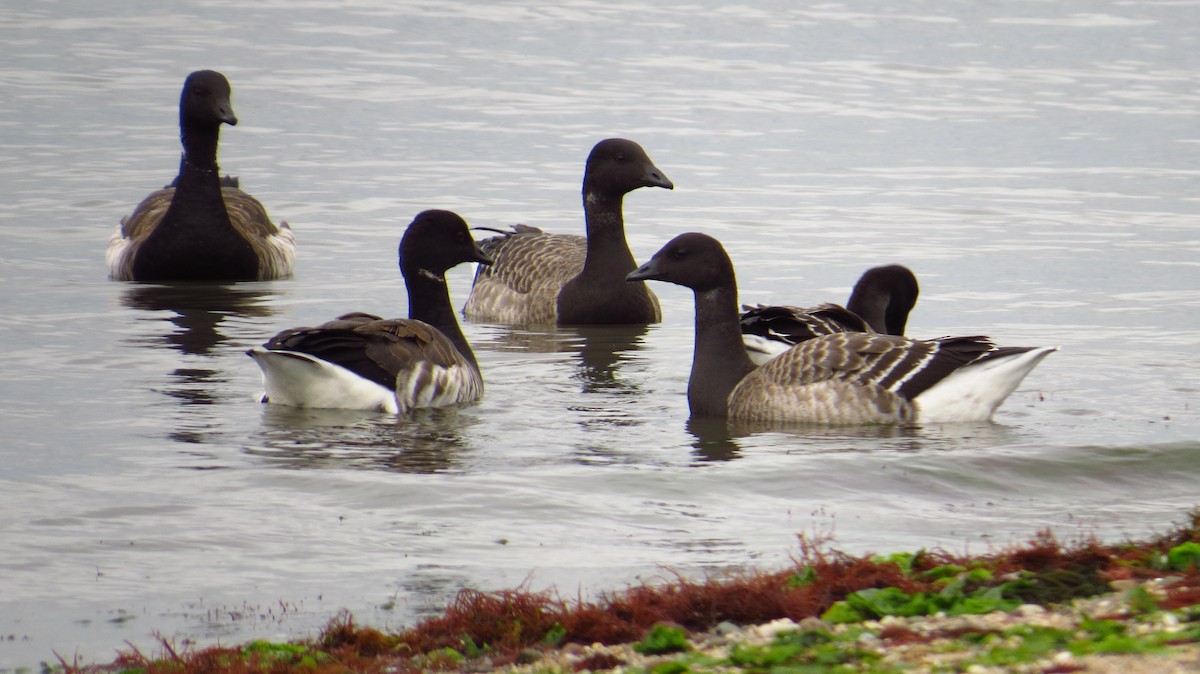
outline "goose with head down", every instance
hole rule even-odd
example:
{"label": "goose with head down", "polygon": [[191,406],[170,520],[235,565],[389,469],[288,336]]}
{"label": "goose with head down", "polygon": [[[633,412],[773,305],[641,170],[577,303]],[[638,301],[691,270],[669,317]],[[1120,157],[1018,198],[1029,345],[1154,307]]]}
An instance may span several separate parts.
{"label": "goose with head down", "polygon": [[766,305],[744,306],[740,321],[746,347],[755,364],[763,363],[798,343],[817,336],[845,332],[875,332],[880,334],[903,335],[909,315],[916,302],[919,292],[917,279],[911,270],[901,265],[887,265],[871,268],[864,272],[854,287],[846,306],[830,303],[807,307],[780,305]]}
{"label": "goose with head down", "polygon": [[180,100],[180,129],[184,150],[178,175],[171,184],[150,194],[118,225],[111,237],[105,254],[111,279],[134,281],[228,281],[269,280],[291,276],[294,265],[294,236],[286,222],[274,225],[259,201],[239,188],[237,178],[220,178],[217,160],[219,132],[222,124],[237,125],[230,101],[231,88],[226,78],[216,71],[204,70],[191,73],[185,81]]}
{"label": "goose with head down", "polygon": [[746,353],[739,324],[735,274],[731,260],[718,240],[703,234],[691,233],[676,237],[627,278],[631,281],[660,280],[691,288],[695,296],[695,345],[687,399],[693,416],[725,418],[741,422],[844,424],[904,424],[987,420],[1022,380],[1054,347],[995,347],[988,338],[976,336],[921,340],[869,332],[848,332],[810,338],[757,368]]}
{"label": "goose with head down", "polygon": [[624,195],[640,187],[674,188],[670,180],[653,164],[641,146],[630,140],[611,138],[598,142],[587,159],[583,183],[586,236],[546,233],[535,227],[520,225],[480,244],[495,261],[492,266],[479,268],[463,313],[473,321],[526,325],[650,324],[662,320],[657,298],[647,288],[624,283],[625,276],[637,267],[625,236],[623,205]]}
{"label": "goose with head down", "polygon": [[413,408],[445,406],[479,399],[485,386],[474,354],[462,331],[450,302],[445,272],[464,261],[490,265],[491,259],[477,246],[464,220],[451,211],[428,210],[417,215],[404,234],[399,247],[400,268],[407,287],[410,317],[385,320],[372,314],[350,313],[318,326],[285,330],[248,353],[262,368],[266,402],[302,407],[365,409],[404,414]]}

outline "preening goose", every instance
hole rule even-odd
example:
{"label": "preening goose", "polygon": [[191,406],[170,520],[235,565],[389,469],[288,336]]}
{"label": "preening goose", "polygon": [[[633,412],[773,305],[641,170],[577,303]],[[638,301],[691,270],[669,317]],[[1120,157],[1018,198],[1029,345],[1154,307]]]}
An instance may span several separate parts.
{"label": "preening goose", "polygon": [[438,407],[479,399],[485,387],[474,354],[462,332],[450,302],[445,272],[464,261],[490,265],[491,259],[477,246],[463,218],[449,211],[431,210],[418,214],[404,234],[399,245],[400,268],[408,291],[409,318],[385,320],[370,314],[350,313],[316,327],[287,329],[248,353],[262,368],[266,402],[303,407],[366,409],[402,414],[419,407]]}
{"label": "preening goose", "polygon": [[673,184],[651,161],[639,144],[625,139],[607,139],[595,144],[587,160],[583,182],[583,200],[587,236],[548,234],[535,227],[519,225],[511,231],[482,242],[483,249],[496,260],[491,267],[480,267],[463,312],[470,320],[521,325],[649,324],[662,320],[657,298],[646,288],[625,283],[623,278],[637,266],[624,235],[623,195],[639,187],[661,187],[673,190]]}
{"label": "preening goose", "polygon": [[230,84],[220,72],[205,70],[190,73],[184,84],[180,104],[180,128],[184,150],[178,176],[170,185],[147,196],[130,215],[123,218],[110,239],[105,258],[114,280],[151,281],[202,280],[240,281],[277,279],[293,274],[295,238],[286,222],[273,225],[260,201],[237,188],[237,178],[220,178],[217,162],[219,131],[222,124],[237,125],[230,101]]}
{"label": "preening goose", "polygon": [[1040,360],[1057,348],[996,348],[987,337],[954,337],[927,341],[867,332],[848,332],[816,337],[803,342],[757,368],[745,350],[739,325],[735,275],[730,259],[718,241],[704,234],[690,233],[676,237],[627,278],[631,281],[661,280],[692,288],[695,296],[695,348],[687,396],[692,415],[750,422],[844,424],[896,424],[986,420]]}
{"label": "preening goose", "polygon": [[909,314],[915,305],[919,292],[917,280],[912,271],[902,265],[887,265],[868,269],[858,280],[845,307],[830,302],[810,307],[767,305],[744,306],[740,321],[746,347],[755,364],[761,364],[798,343],[817,336],[842,332],[876,332],[882,334],[903,335]]}

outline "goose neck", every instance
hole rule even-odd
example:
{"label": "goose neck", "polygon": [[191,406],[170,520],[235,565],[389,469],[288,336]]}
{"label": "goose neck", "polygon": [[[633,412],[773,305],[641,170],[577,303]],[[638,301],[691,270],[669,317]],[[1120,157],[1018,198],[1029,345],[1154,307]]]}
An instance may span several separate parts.
{"label": "goose neck", "polygon": [[450,301],[448,285],[444,275],[415,265],[403,265],[402,272],[407,288],[410,319],[424,322],[432,326],[448,337],[460,353],[478,370],[478,366],[475,357],[462,331]]}
{"label": "goose neck", "polygon": [[220,129],[219,125],[209,125],[185,124],[181,129],[181,139],[185,154],[185,159],[195,166],[205,170],[210,169],[216,174],[217,168],[217,154]]}
{"label": "goose neck", "polygon": [[611,275],[623,277],[637,267],[628,245],[625,234],[622,207],[623,195],[609,196],[596,192],[586,192],[584,199],[585,220],[587,237],[587,254],[584,267],[584,274],[595,274],[610,271]]}
{"label": "goose neck", "polygon": [[734,387],[755,367],[746,352],[738,320],[735,286],[696,292],[695,342],[692,371],[689,382],[689,402],[693,416],[727,417],[727,400]]}

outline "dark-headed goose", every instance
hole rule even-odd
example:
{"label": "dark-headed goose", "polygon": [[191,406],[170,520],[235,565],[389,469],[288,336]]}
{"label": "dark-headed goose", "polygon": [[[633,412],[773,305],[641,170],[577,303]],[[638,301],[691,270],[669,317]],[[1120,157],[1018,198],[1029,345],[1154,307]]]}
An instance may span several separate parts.
{"label": "dark-headed goose", "polygon": [[147,196],[115,230],[107,247],[106,259],[112,279],[141,281],[212,280],[232,281],[276,279],[292,275],[294,263],[294,237],[286,222],[273,225],[260,201],[237,188],[237,180],[218,176],[217,153],[220,125],[238,123],[230,104],[230,84],[220,72],[205,70],[191,73],[185,81],[180,102],[180,127],[184,151],[178,176],[172,184]]}
{"label": "dark-headed goose", "polygon": [[810,338],[757,368],[746,354],[739,325],[734,268],[720,242],[704,234],[691,233],[676,237],[628,277],[630,281],[661,280],[691,288],[695,295],[695,350],[687,395],[693,416],[726,418],[745,422],[847,424],[894,424],[986,420],[1040,360],[1056,348],[996,348],[986,337],[960,337],[924,340],[862,332],[850,332]]}
{"label": "dark-headed goose", "polygon": [[646,287],[624,283],[625,276],[638,267],[626,241],[622,208],[624,195],[640,187],[661,187],[673,190],[673,184],[651,161],[639,144],[623,139],[605,139],[594,146],[587,160],[583,182],[586,236],[547,234],[537,228],[519,225],[509,232],[482,242],[483,249],[496,260],[491,267],[480,267],[463,312],[470,320],[521,325],[648,324],[662,320],[657,299]]}
{"label": "dark-headed goose", "polygon": [[919,292],[917,280],[912,271],[902,265],[888,265],[867,269],[856,284],[845,307],[831,303],[807,307],[764,305],[746,306],[740,320],[746,346],[752,360],[757,364],[761,364],[796,344],[816,336],[844,332],[876,332],[882,334],[903,335],[909,314],[915,305]]}
{"label": "dark-headed goose", "polygon": [[431,210],[420,213],[407,229],[399,245],[400,268],[408,291],[409,318],[385,320],[370,314],[352,313],[313,328],[296,328],[283,331],[261,346],[247,352],[262,368],[265,394],[262,401],[302,407],[369,409],[401,414],[418,407],[438,407],[479,399],[485,387],[474,355],[462,332],[450,302],[445,273],[455,265],[466,262],[489,264],[491,260],[477,245],[462,218],[450,211]]}

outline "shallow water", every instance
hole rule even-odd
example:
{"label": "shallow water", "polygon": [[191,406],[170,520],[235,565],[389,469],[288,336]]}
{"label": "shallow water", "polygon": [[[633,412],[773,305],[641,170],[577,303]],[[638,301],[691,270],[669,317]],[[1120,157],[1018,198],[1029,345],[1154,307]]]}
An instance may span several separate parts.
{"label": "shallow water", "polygon": [[[1053,527],[1063,538],[1092,533],[1111,540],[1165,530],[1196,503],[1200,448],[1197,199],[1200,98],[1200,2],[730,4],[321,2],[63,3],[0,7],[0,139],[0,280],[0,401],[0,671],[54,659],[106,660],[127,643],[154,651],[156,630],[178,645],[311,636],[342,609],[366,624],[396,629],[442,607],[459,588],[555,587],[566,596],[588,595],[642,580],[786,563],[799,534],[832,535],[843,550],[883,552],[933,546],[980,551]],[[637,139],[678,188],[638,190],[625,200],[631,247],[642,260],[680,231],[703,230],[723,239],[738,268],[743,302],[840,302],[865,266],[902,261],[919,274],[923,295],[908,325],[916,336],[988,333],[1002,343],[1060,345],[998,412],[994,423],[902,430],[822,429],[745,433],[688,423],[684,393],[691,354],[691,294],[658,283],[665,321],[643,330],[535,331],[466,323],[488,385],[480,404],[399,418],[350,412],[294,410],[258,405],[259,371],[242,352],[283,327],[316,323],[348,310],[406,314],[394,249],[401,230],[421,208],[452,208],[478,226],[530,223],[554,231],[582,231],[579,183],[587,150],[607,135]],[[184,75],[204,66],[229,75],[240,125],[222,132],[221,166],[298,232],[299,272],[292,281],[225,286],[155,286],[108,282],[102,252],[112,227],[144,194],[172,179],[178,162],[177,97]],[[465,301],[471,269],[451,274],[454,301]]]}

